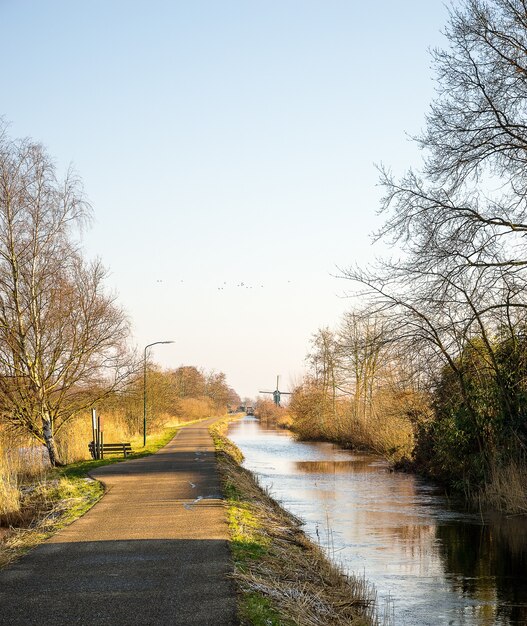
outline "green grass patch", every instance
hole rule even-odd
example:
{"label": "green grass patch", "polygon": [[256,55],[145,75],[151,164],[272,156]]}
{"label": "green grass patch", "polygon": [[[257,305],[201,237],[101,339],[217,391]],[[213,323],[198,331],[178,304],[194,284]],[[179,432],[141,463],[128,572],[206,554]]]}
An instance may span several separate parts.
{"label": "green grass patch", "polygon": [[56,525],[57,529],[65,526],[80,517],[96,503],[103,495],[104,489],[101,483],[90,479],[82,478],[73,478],[61,477],[55,487],[51,491],[51,500],[56,505],[60,504],[62,511]]}
{"label": "green grass patch", "polygon": [[266,554],[269,543],[267,538],[257,531],[262,527],[258,520],[251,510],[251,506],[242,493],[233,482],[226,479],[223,483],[223,489],[227,504],[227,514],[230,533],[230,545],[233,558],[237,566],[243,569],[245,561],[262,558]]}
{"label": "green grass patch", "polygon": [[242,622],[256,626],[285,626],[292,623],[283,619],[277,611],[273,608],[269,599],[262,595],[257,593],[249,593],[244,596],[239,605],[239,615]]}
{"label": "green grass patch", "polygon": [[228,499],[228,520],[231,537],[231,550],[233,558],[237,565],[243,569],[246,560],[252,560],[261,558],[266,554],[269,543],[262,535],[257,532],[260,527],[258,520],[251,511],[248,503],[241,503],[237,500]]}

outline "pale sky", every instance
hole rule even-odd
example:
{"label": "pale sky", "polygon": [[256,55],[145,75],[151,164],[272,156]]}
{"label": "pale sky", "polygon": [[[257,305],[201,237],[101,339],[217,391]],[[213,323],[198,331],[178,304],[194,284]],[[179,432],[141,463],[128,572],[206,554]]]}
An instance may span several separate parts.
{"label": "pale sky", "polygon": [[111,272],[108,284],[132,319],[135,345],[174,339],[174,345],[156,346],[151,357],[165,367],[192,365],[223,371],[239,395],[253,397],[263,388],[273,389],[278,373],[284,390],[302,377],[311,336],[320,326],[333,326],[353,302],[342,297],[351,286],[335,277],[339,268],[374,258],[369,234],[380,222],[376,213],[380,196],[374,164],[383,162],[398,172],[419,162],[418,150],[406,137],[421,130],[434,88],[428,48],[445,44],[441,34],[448,14],[442,0],[345,0],[144,0],[0,0],[0,114],[10,125],[11,137],[29,136],[45,144],[62,173],[71,162],[82,179],[96,219],[84,242],[87,256],[100,256]]}

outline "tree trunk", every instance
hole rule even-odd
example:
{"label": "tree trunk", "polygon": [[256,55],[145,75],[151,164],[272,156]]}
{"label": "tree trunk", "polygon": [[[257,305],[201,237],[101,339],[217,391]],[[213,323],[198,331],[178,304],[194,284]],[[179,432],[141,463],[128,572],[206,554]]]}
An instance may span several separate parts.
{"label": "tree trunk", "polygon": [[42,417],[43,431],[43,435],[48,452],[50,462],[53,467],[62,466],[65,465],[60,461],[56,444],[53,434],[52,430],[51,421],[48,417]]}

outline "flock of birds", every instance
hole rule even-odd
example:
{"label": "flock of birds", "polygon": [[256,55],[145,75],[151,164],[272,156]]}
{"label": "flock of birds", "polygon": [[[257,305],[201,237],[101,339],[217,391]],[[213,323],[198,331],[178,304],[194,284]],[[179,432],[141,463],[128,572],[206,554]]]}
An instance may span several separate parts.
{"label": "flock of birds", "polygon": [[[237,284],[234,286],[237,288],[253,289],[253,285],[248,285],[243,282],[241,282]],[[217,287],[217,290],[223,290],[227,288],[228,288],[227,282],[224,282],[222,286]],[[259,288],[263,288],[264,286],[262,283],[259,287]]]}
{"label": "flock of birds", "polygon": [[[256,285],[249,285],[244,282],[240,282],[236,284],[230,285],[225,281],[224,281],[223,285],[216,287],[219,291],[227,289],[231,287],[238,288],[247,289],[260,288],[264,288],[264,284]],[[160,284],[164,283],[163,279],[157,279],[155,283]],[[184,280],[180,279],[179,284],[184,283]],[[289,280],[286,282],[289,284],[293,281]]]}

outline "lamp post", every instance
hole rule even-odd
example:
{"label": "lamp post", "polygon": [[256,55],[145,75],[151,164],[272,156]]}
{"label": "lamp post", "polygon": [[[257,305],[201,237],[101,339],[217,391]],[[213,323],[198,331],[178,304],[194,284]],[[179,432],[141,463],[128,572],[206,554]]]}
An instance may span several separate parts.
{"label": "lamp post", "polygon": [[175,342],[173,341],[157,341],[159,342],[154,342],[145,346],[144,351],[144,395],[143,428],[143,447],[147,446],[146,445],[147,429],[146,430],[147,416],[147,384],[146,386],[147,378],[147,349],[155,345],[162,344],[170,344]]}

